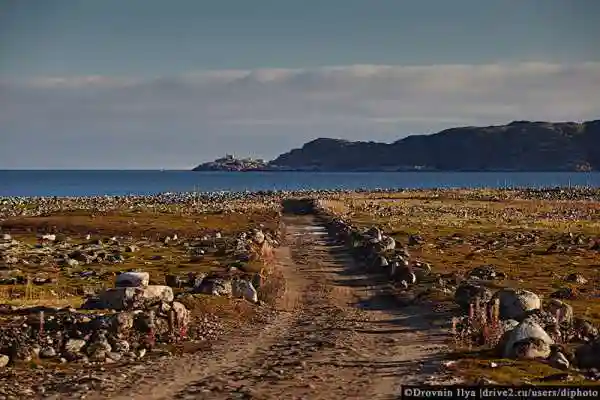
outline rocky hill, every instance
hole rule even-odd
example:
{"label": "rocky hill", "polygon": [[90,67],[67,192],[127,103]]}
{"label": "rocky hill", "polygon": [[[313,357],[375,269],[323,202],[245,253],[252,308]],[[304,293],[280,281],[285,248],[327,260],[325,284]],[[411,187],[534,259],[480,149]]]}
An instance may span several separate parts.
{"label": "rocky hill", "polygon": [[215,160],[211,162],[207,162],[199,165],[192,170],[195,171],[218,171],[241,172],[258,171],[269,170],[267,163],[263,160],[258,159],[258,160],[250,158],[242,159],[235,158],[233,155],[226,155],[226,156]]}
{"label": "rocky hill", "polygon": [[337,139],[321,138],[307,143],[302,147],[281,155],[267,165],[271,168],[281,170],[354,171],[440,170],[449,171],[581,171],[600,170],[600,120],[581,123],[568,122],[560,123],[517,121],[501,126],[451,128],[432,135],[412,135],[392,143],[358,142]]}

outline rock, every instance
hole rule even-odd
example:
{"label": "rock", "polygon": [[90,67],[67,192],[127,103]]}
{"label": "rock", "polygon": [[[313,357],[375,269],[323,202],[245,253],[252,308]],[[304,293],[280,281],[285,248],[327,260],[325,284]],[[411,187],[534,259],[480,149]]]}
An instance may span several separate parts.
{"label": "rock", "polygon": [[243,298],[248,301],[252,303],[258,303],[258,295],[256,290],[250,281],[243,279],[239,279],[232,282],[232,293],[233,297],[239,298]]}
{"label": "rock", "polygon": [[423,243],[424,240],[423,239],[420,235],[409,235],[408,241],[408,245],[411,246],[419,245],[419,244]]}
{"label": "rock", "polygon": [[150,277],[148,272],[125,272],[117,275],[115,286],[118,287],[144,287],[149,285],[149,281]]}
{"label": "rock", "polygon": [[471,270],[467,275],[469,278],[474,279],[472,278],[483,280],[490,280],[501,279],[505,277],[504,273],[497,272],[493,266],[485,266],[477,267]]}
{"label": "rock", "polygon": [[68,267],[74,268],[75,267],[79,266],[80,262],[74,259],[69,258],[64,260],[64,264]]}
{"label": "rock", "polygon": [[431,265],[427,263],[417,262],[416,262],[413,267],[413,272],[415,273],[417,281],[422,281],[428,277],[431,273],[432,269],[431,270]]}
{"label": "rock", "polygon": [[379,243],[382,239],[382,233],[380,229],[376,227],[372,227],[365,232],[365,236],[366,236],[370,239],[372,239],[374,243]]}
{"label": "rock", "polygon": [[114,352],[107,352],[109,353],[105,353],[106,359],[106,361],[110,360],[115,361],[119,361],[122,359],[122,355],[120,353]]}
{"label": "rock", "polygon": [[256,243],[260,245],[264,243],[265,241],[265,236],[263,232],[261,230],[257,229],[253,229],[252,234],[252,240]]}
{"label": "rock", "polygon": [[573,328],[575,332],[577,338],[581,340],[590,341],[598,337],[598,329],[589,321],[577,317],[573,319]]}
{"label": "rock", "polygon": [[579,284],[584,284],[588,283],[588,281],[582,274],[576,273],[571,273],[565,277],[565,281],[574,283]]}
{"label": "rock", "polygon": [[389,265],[387,258],[383,256],[378,256],[373,260],[372,267],[375,270],[379,270],[383,269]]}
{"label": "rock", "polygon": [[10,358],[6,355],[0,355],[0,368],[6,367],[9,363],[10,362]]}
{"label": "rock", "polygon": [[52,358],[56,356],[57,354],[56,350],[52,347],[46,347],[41,350],[39,355],[40,355],[41,358]]}
{"label": "rock", "polygon": [[526,319],[508,333],[508,336],[504,342],[503,357],[506,358],[532,359],[537,358],[546,358],[550,355],[551,349],[550,347],[554,342],[541,326],[539,326],[536,322]]}
{"label": "rock", "polygon": [[210,294],[217,296],[231,296],[233,290],[231,281],[226,280],[219,278],[205,278],[196,290],[201,293]]}
{"label": "rock", "polygon": [[573,308],[569,305],[560,300],[556,299],[552,299],[544,306],[544,310],[554,315],[556,319],[559,324],[565,323],[570,325],[573,320]]}
{"label": "rock", "polygon": [[553,351],[548,360],[549,364],[558,369],[564,370],[568,370],[570,368],[570,364],[568,360],[564,354],[560,351]]}
{"label": "rock", "polygon": [[464,310],[468,310],[471,304],[474,304],[478,301],[481,306],[482,306],[488,303],[492,297],[492,292],[487,288],[483,286],[467,282],[463,282],[456,289],[454,298],[456,303],[460,305]]}
{"label": "rock", "polygon": [[135,245],[129,245],[125,247],[125,252],[132,253],[137,251],[140,249]]}
{"label": "rock", "polygon": [[576,363],[579,368],[591,369],[592,368],[600,368],[600,341],[597,340],[590,343],[584,344],[577,348],[575,352],[575,357]]}
{"label": "rock", "polygon": [[121,312],[113,315],[110,321],[110,325],[114,333],[120,334],[128,331],[133,328],[134,324],[134,314],[130,312]]}
{"label": "rock", "polygon": [[90,361],[105,361],[107,354],[111,352],[112,348],[104,335],[98,335],[95,341],[94,341],[88,346],[87,351]]}
{"label": "rock", "polygon": [[522,289],[505,288],[500,290],[493,295],[492,299],[498,298],[500,302],[500,319],[514,319],[519,320],[523,319],[528,311],[538,309],[541,307],[541,300],[535,293]]}
{"label": "rock", "polygon": [[77,353],[81,351],[82,348],[86,346],[86,341],[82,339],[69,339],[65,344],[65,352],[73,353]]}
{"label": "rock", "polygon": [[380,242],[379,243],[378,250],[381,252],[386,252],[394,250],[396,247],[396,243],[393,237],[383,235]]}
{"label": "rock", "polygon": [[130,345],[128,341],[124,340],[115,340],[114,343],[110,343],[112,348],[113,352],[126,353],[130,351]]}
{"label": "rock", "polygon": [[170,274],[166,274],[168,275],[165,275],[165,283],[166,285],[171,287],[180,288],[184,285],[185,281],[179,276]]}
{"label": "rock", "polygon": [[1,236],[1,240],[7,242],[8,242],[12,241],[12,237],[11,235],[7,233],[3,233]]}
{"label": "rock", "polygon": [[181,329],[186,330],[189,324],[190,320],[189,312],[183,304],[179,302],[173,302],[172,305],[173,310],[175,313],[175,320],[177,327]]}
{"label": "rock", "polygon": [[162,285],[150,285],[146,287],[121,287],[108,289],[100,293],[96,299],[91,299],[82,306],[82,308],[91,309],[97,308],[121,310],[141,309],[148,305],[157,303],[163,301],[168,303],[173,301],[174,297],[173,291],[171,287]]}

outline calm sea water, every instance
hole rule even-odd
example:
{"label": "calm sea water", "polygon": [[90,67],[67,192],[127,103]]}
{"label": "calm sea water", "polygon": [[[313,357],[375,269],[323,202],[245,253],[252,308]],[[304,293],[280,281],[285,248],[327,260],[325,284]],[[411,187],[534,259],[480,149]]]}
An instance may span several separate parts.
{"label": "calm sea water", "polygon": [[489,187],[528,187],[587,186],[600,187],[600,173],[462,173],[440,172],[392,172],[370,173],[321,173],[299,172],[269,172],[235,173],[212,172],[170,171],[6,171],[0,171],[0,196],[81,196],[104,195],[151,194],[164,192],[211,191],[244,191],[322,189],[395,188],[466,188]]}

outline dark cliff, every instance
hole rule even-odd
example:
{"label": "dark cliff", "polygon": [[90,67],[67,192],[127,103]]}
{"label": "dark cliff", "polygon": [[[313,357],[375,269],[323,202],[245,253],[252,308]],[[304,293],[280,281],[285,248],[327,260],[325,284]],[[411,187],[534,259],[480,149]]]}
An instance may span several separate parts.
{"label": "dark cliff", "polygon": [[413,170],[420,169],[455,171],[567,171],[600,170],[600,120],[581,123],[566,122],[562,123],[516,121],[504,126],[476,127],[465,127],[448,129],[435,134],[409,136],[393,143],[360,142],[323,138],[306,143],[303,147],[281,155],[269,163],[271,168],[299,170],[340,171]]}

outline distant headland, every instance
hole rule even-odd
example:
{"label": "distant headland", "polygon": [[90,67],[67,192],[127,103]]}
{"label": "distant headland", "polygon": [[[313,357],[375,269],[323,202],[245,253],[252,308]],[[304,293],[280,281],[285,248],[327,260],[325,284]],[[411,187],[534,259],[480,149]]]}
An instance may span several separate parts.
{"label": "distant headland", "polygon": [[388,171],[600,171],[600,119],[581,123],[571,122],[546,122],[516,121],[500,126],[451,128],[434,134],[424,135],[412,135],[392,143],[356,141],[328,138],[315,139],[268,162],[260,159],[237,159],[232,154],[198,166],[193,171],[306,171],[329,172]]}

